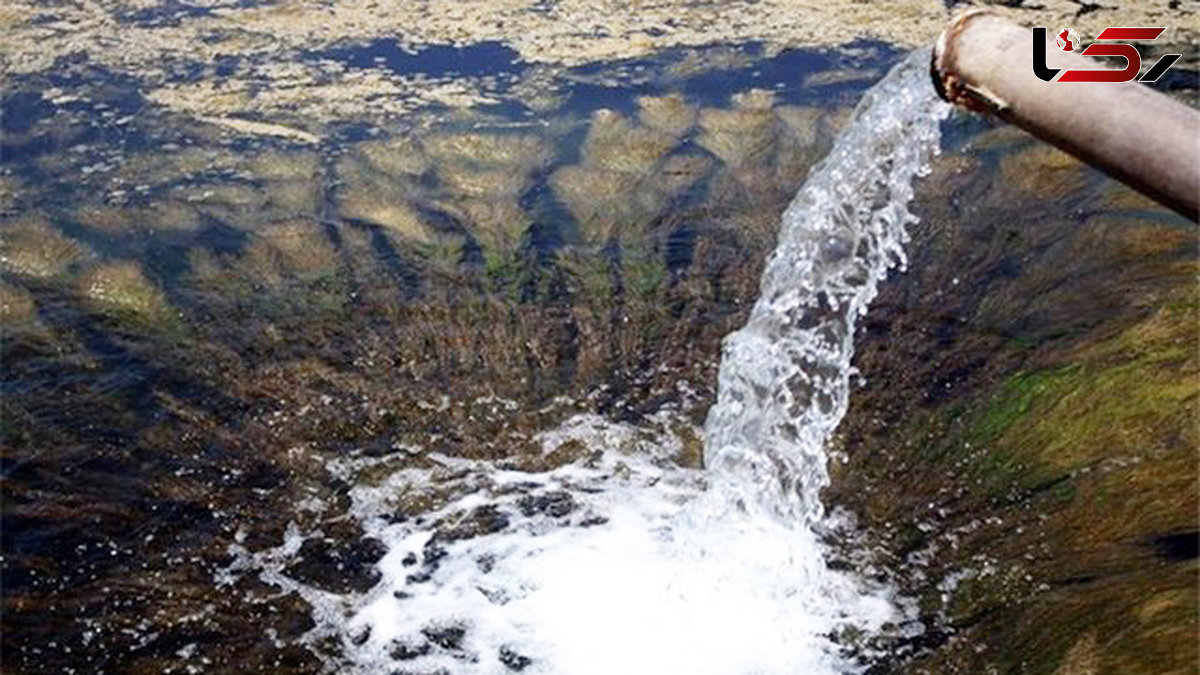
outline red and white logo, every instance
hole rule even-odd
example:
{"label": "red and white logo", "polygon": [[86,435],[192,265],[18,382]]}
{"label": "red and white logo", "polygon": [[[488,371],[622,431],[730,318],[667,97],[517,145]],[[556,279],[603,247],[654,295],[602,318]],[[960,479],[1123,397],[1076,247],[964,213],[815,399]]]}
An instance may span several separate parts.
{"label": "red and white logo", "polygon": [[1064,51],[1074,51],[1079,44],[1078,36],[1073,28],[1062,28],[1056,35],[1056,43],[1059,48]]}
{"label": "red and white logo", "polygon": [[[1064,72],[1059,68],[1050,68],[1047,64],[1047,51],[1049,44],[1046,27],[1033,27],[1033,72],[1040,79],[1047,82],[1071,83],[1076,82],[1105,82],[1118,83],[1136,80],[1140,82],[1155,82],[1180,58],[1181,54],[1164,54],[1142,77],[1138,77],[1141,67],[1141,55],[1137,48],[1128,42],[1155,40],[1165,31],[1166,27],[1109,27],[1100,32],[1095,41],[1085,47],[1077,53],[1085,56],[1100,57],[1116,57],[1124,60],[1124,68],[1119,70],[1111,68],[1099,69],[1069,69]],[[1055,43],[1060,50],[1074,53],[1080,46],[1078,35],[1072,28],[1062,28],[1055,35]]]}

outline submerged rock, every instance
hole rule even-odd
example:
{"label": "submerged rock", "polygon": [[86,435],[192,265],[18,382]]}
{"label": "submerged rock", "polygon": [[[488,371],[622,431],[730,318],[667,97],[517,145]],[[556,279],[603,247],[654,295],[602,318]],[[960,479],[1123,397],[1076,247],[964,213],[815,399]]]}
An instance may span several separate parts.
{"label": "submerged rock", "polygon": [[439,541],[449,542],[474,538],[502,531],[510,525],[510,517],[493,504],[479,507],[451,522],[439,527],[435,538]]}
{"label": "submerged rock", "polygon": [[412,242],[426,244],[432,242],[435,234],[431,227],[421,218],[414,204],[416,189],[411,183],[376,172],[360,160],[344,158],[337,165],[337,173],[341,184],[334,192],[339,214],[343,218],[355,220],[380,226]]}
{"label": "submerged rock", "polygon": [[732,168],[738,168],[748,164],[766,161],[770,156],[777,132],[775,116],[773,110],[775,98],[771,92],[756,89],[733,96],[731,108],[706,108],[700,111],[699,124],[701,132],[697,138],[698,143]]}
{"label": "submerged rock", "polygon": [[424,154],[423,150],[415,138],[409,135],[399,135],[389,139],[359,143],[353,147],[371,168],[381,173],[397,177],[412,177],[419,176],[429,169],[429,161]]}
{"label": "submerged rock", "polygon": [[1089,169],[1077,159],[1046,143],[1032,142],[1026,149],[1004,155],[1000,163],[1000,173],[1006,184],[1043,197],[1057,197],[1077,195],[1085,185]]}
{"label": "submerged rock", "polygon": [[641,174],[648,173],[677,142],[677,137],[667,132],[634,124],[620,113],[609,110],[599,110],[592,115],[582,151],[584,167],[622,173]]}
{"label": "submerged rock", "polygon": [[453,651],[462,649],[462,642],[466,634],[466,627],[459,625],[447,625],[445,626],[431,626],[426,628],[421,631],[429,640],[432,643],[443,649]]}
{"label": "submerged rock", "polygon": [[254,241],[247,248],[242,262],[249,274],[272,283],[278,283],[285,279],[303,280],[333,274],[338,268],[338,257],[320,223],[310,220],[298,219],[272,223],[258,230]]}
{"label": "submerged rock", "polygon": [[172,200],[162,200],[146,205],[89,204],[77,209],[73,215],[74,220],[90,229],[114,236],[128,236],[143,231],[193,231],[201,227],[202,217],[194,205],[184,201]]}
{"label": "submerged rock", "polygon": [[305,540],[297,554],[297,560],[285,570],[288,575],[319,588],[338,593],[365,592],[375,585],[382,575],[374,566],[388,550],[378,539],[368,538],[339,541],[317,537]]}
{"label": "submerged rock", "polygon": [[80,278],[79,291],[93,309],[115,318],[134,318],[148,321],[167,320],[175,315],[159,287],[147,279],[138,263],[129,261],[106,264],[89,271]]}
{"label": "submerged rock", "polygon": [[30,293],[24,289],[0,281],[0,323],[5,331],[14,330],[36,322],[37,310],[36,305]]}
{"label": "submerged rock", "polygon": [[694,127],[697,119],[698,111],[694,105],[689,104],[681,94],[674,93],[663,96],[645,96],[637,98],[637,120],[648,128],[657,130],[676,138],[682,137]]}
{"label": "submerged rock", "polygon": [[508,647],[502,647],[499,652],[498,658],[501,664],[511,671],[520,672],[532,664],[533,660]]}
{"label": "submerged rock", "polygon": [[432,649],[431,645],[425,641],[416,642],[401,640],[396,640],[388,647],[388,654],[393,660],[402,661],[413,660],[429,654]]}
{"label": "submerged rock", "polygon": [[73,272],[82,261],[91,256],[85,245],[60,233],[48,220],[33,216],[25,216],[12,221],[0,223],[0,268],[12,274],[39,279],[48,279],[64,277]]}
{"label": "submerged rock", "polygon": [[519,501],[519,507],[523,515],[529,517],[540,514],[555,518],[561,518],[567,516],[576,509],[577,505],[571,494],[565,491],[552,491],[533,495],[523,496]]}

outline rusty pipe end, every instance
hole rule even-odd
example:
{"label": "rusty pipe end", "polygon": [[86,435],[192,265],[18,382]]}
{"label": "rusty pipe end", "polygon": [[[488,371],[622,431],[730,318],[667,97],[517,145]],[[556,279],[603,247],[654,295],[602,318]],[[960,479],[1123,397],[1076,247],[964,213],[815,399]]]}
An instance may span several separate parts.
{"label": "rusty pipe end", "polygon": [[1050,48],[1052,44],[1031,44],[1030,39],[1045,39],[996,12],[977,9],[956,14],[938,39],[933,50],[930,68],[934,87],[945,100],[973,111],[989,112],[1104,171],[1194,221],[1200,213],[1200,162],[1196,161],[1194,144],[1182,143],[1179,139],[1195,138],[1200,125],[1200,112],[1141,84],[1098,81],[1060,84],[1036,72],[1034,60],[1041,59],[1043,68],[1083,72],[1113,69],[1084,56]]}
{"label": "rusty pipe end", "polygon": [[939,36],[932,51],[930,72],[934,87],[940,97],[949,102],[975,112],[1001,112],[1005,107],[1003,102],[986,91],[968,84],[956,75],[955,64],[960,37],[970,23],[977,19],[987,17],[1001,18],[998,13],[988,9],[975,8],[958,12]]}

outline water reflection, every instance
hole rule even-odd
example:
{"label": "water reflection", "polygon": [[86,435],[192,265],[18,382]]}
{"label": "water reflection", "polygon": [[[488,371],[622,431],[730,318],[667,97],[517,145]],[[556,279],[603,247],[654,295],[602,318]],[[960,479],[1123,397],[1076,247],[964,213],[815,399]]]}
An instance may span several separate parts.
{"label": "water reflection", "polygon": [[[518,67],[503,53],[481,73],[496,98],[471,107],[412,110],[389,121],[331,123],[318,141],[203,123],[155,108],[102,70],[56,84],[30,76],[4,92],[3,172],[0,176],[0,315],[3,319],[3,408],[5,661],[20,670],[78,666],[162,669],[202,657],[221,667],[316,669],[339,645],[300,645],[311,623],[309,602],[245,575],[228,591],[213,591],[213,574],[229,566],[231,543],[257,551],[281,544],[290,525],[310,541],[299,577],[334,588],[370,587],[373,550],[347,513],[349,485],[371,475],[330,476],[327,461],[344,457],[387,457],[403,465],[433,451],[528,466],[558,462],[533,447],[533,434],[580,410],[636,421],[672,401],[696,422],[711,400],[719,339],[742,322],[784,207],[840,127],[859,91],[897,56],[885,45],[774,53],[752,46],[668,51],[655,58],[559,70]],[[958,120],[947,133],[954,144],[917,200],[927,213],[914,260],[949,307],[968,307],[995,329],[1037,341],[1064,318],[1053,307],[1077,309],[1079,326],[1098,319],[1085,276],[1115,270],[1132,252],[1174,261],[1189,244],[1173,218],[1021,135]],[[442,76],[463,68],[461,51],[401,52],[388,42],[330,51],[315,57]],[[1127,311],[1134,295],[1116,282],[1105,286],[1110,311]],[[1037,227],[1006,235],[1006,223],[1029,211],[1047,214]],[[666,428],[696,457],[690,426]],[[582,449],[562,448],[562,463],[587,460]],[[243,97],[248,92],[205,89],[193,95]],[[1109,225],[1083,231],[1080,218]],[[1170,276],[1151,264],[1147,278]]]}

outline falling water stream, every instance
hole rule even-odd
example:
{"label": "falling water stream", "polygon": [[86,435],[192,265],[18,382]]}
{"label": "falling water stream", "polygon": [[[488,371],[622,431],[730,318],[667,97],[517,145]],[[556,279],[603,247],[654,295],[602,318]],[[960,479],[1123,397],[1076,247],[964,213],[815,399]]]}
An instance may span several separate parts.
{"label": "falling water stream", "polygon": [[912,181],[923,173],[940,140],[939,123],[950,111],[929,87],[921,53],[916,51],[867,92],[830,154],[813,172],[783,216],[777,247],[767,262],[758,299],[745,327],[726,338],[719,379],[719,398],[706,423],[706,463],[716,482],[787,521],[815,523],[823,514],[819,493],[827,484],[825,442],[844,415],[848,402],[855,327],[891,268],[905,265],[906,226],[917,219],[906,208],[913,195]]}
{"label": "falling water stream", "polygon": [[[264,580],[302,595],[316,610],[311,643],[333,640],[342,646],[329,668],[365,672],[713,673],[817,673],[861,670],[830,637],[849,627],[867,634],[903,620],[901,605],[891,589],[827,567],[825,547],[814,530],[826,518],[818,495],[827,482],[825,444],[847,408],[855,327],[890,269],[903,264],[912,185],[939,146],[939,122],[948,112],[928,83],[926,53],[915,52],[867,92],[832,151],[813,172],[784,215],[777,246],[765,269],[759,298],[745,327],[726,338],[717,399],[704,428],[706,471],[679,468],[671,462],[678,441],[594,416],[579,416],[537,439],[548,453],[570,441],[588,449],[579,460],[542,473],[501,469],[486,462],[432,455],[430,465],[391,472],[385,480],[353,488],[353,513],[389,550],[379,564],[384,578],[364,597],[346,598],[297,583],[281,571],[304,539],[294,530],[279,548],[254,553],[235,547],[236,560],[226,573],[257,569]],[[395,522],[392,498],[417,485],[441,485],[423,518]],[[374,460],[363,459],[330,466],[348,477]],[[672,424],[670,409],[661,412],[661,428]]]}

